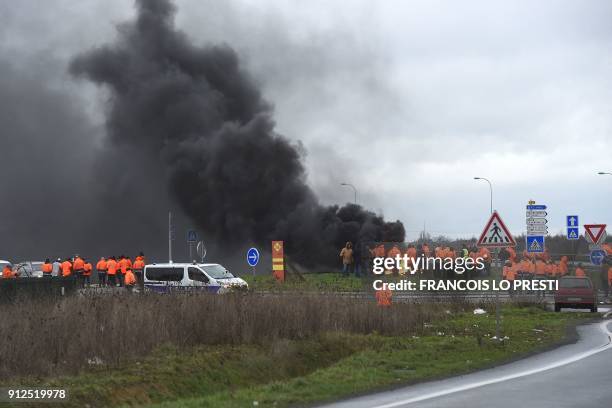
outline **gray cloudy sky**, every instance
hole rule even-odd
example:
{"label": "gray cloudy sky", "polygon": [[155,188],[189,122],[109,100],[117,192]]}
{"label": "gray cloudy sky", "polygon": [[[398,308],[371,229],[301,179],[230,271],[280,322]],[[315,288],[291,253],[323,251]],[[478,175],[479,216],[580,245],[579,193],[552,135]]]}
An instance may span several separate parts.
{"label": "gray cloudy sky", "polygon": [[[524,229],[524,204],[531,198],[548,205],[550,232],[562,232],[565,214],[580,214],[582,222],[612,222],[610,203],[612,176],[596,176],[597,170],[612,171],[612,24],[612,2],[604,1],[377,1],[178,0],[177,24],[198,43],[225,42],[237,50],[275,108],[279,132],[304,144],[310,184],[326,204],[351,200],[352,192],[338,185],[342,180],[357,185],[360,203],[405,223],[408,240],[415,237],[425,221],[429,231],[454,237],[479,234],[489,212],[488,186],[471,178],[476,175],[492,179],[494,186],[494,205],[515,235]],[[104,96],[88,83],[72,80],[66,72],[66,63],[73,54],[114,38],[115,24],[133,16],[132,3],[124,0],[55,1],[17,0],[0,2],[0,60],[25,77],[37,77],[51,90],[70,95],[93,122],[92,137],[100,137]]]}

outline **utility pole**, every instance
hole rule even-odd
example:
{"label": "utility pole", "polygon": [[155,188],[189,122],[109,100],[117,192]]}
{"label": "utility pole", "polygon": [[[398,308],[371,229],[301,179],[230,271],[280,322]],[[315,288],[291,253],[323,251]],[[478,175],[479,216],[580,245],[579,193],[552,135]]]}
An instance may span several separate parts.
{"label": "utility pole", "polygon": [[172,256],[172,248],[173,232],[172,217],[172,213],[173,212],[169,211],[168,216],[168,245],[169,263],[173,263]]}

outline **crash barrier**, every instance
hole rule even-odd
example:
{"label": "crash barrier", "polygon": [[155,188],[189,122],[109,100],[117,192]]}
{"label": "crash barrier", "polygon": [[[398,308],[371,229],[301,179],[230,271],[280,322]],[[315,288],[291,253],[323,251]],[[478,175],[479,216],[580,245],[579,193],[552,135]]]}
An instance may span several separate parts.
{"label": "crash barrier", "polygon": [[77,289],[77,282],[76,277],[58,278],[28,278],[6,279],[0,279],[0,302],[10,302],[22,299],[59,297],[66,296],[76,293]]}

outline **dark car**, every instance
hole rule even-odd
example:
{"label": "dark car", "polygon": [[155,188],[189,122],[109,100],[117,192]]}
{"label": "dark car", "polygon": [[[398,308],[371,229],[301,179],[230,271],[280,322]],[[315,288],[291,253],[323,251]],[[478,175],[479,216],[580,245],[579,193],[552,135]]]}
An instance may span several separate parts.
{"label": "dark car", "polygon": [[590,278],[586,277],[580,277],[566,276],[558,280],[558,289],[555,294],[555,311],[558,312],[563,308],[588,308],[593,312],[597,312],[597,296],[596,291]]}

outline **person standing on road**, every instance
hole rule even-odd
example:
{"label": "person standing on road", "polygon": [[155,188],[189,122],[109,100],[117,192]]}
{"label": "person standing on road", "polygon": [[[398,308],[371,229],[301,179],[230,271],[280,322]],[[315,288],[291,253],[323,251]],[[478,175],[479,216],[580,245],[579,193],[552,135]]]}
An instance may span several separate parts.
{"label": "person standing on road", "polygon": [[344,277],[348,276],[353,263],[353,251],[351,242],[347,242],[344,247],[341,251],[339,256],[341,257],[343,266],[342,273]]}
{"label": "person standing on road", "polygon": [[107,273],[108,283],[111,287],[115,287],[117,282],[116,279],[117,269],[118,265],[116,261],[114,256],[111,256],[107,262]]}
{"label": "person standing on road", "polygon": [[79,286],[82,287],[84,286],[84,262],[82,258],[77,254],[76,253],[72,267],[73,271],[76,276],[77,280]]}
{"label": "person standing on road", "polygon": [[143,273],[145,265],[144,258],[143,256],[138,256],[134,262],[133,265],[133,271],[136,278],[138,285],[142,284],[143,280]]}
{"label": "person standing on road", "polygon": [[52,275],[53,267],[53,266],[48,258],[47,258],[43,264],[42,267],[43,277],[46,278],[50,279]]}
{"label": "person standing on road", "polygon": [[11,266],[7,264],[4,268],[2,274],[2,278],[5,279],[10,279],[17,278],[18,274],[17,272],[14,272]]}
{"label": "person standing on road", "polygon": [[60,258],[56,258],[58,259],[52,264],[52,276],[58,277],[61,276],[61,265],[62,263]]}
{"label": "person standing on road", "polygon": [[84,259],[84,267],[83,271],[84,283],[87,287],[91,285],[91,278],[92,270],[93,268],[91,263],[86,259]]}
{"label": "person standing on road", "polygon": [[125,276],[125,286],[127,290],[131,293],[136,283],[136,279],[132,270],[133,269],[128,268],[126,271]]}
{"label": "person standing on road", "polygon": [[107,279],[106,281],[107,271],[107,262],[105,258],[106,257],[101,257],[99,261],[97,262],[96,266],[98,277],[99,284],[101,287],[107,285]]}
{"label": "person standing on road", "polygon": [[64,262],[61,265],[62,277],[66,278],[72,275],[72,264],[69,258],[66,258]]}

